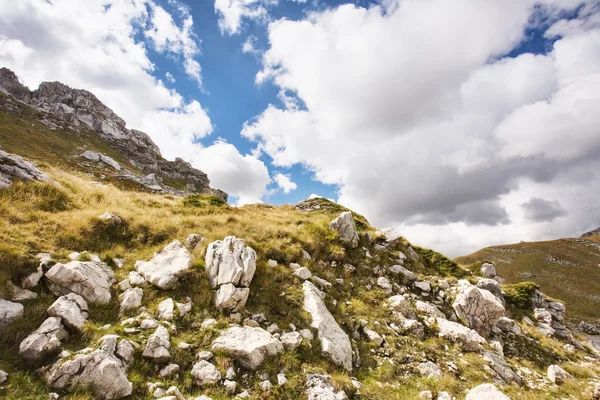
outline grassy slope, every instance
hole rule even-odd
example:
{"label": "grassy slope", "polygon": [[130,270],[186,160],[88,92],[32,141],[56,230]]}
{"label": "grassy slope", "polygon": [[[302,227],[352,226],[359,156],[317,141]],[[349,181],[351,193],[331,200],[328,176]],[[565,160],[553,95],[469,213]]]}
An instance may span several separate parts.
{"label": "grassy slope", "polygon": [[567,319],[571,321],[588,320],[596,320],[600,318],[600,292],[597,285],[600,280],[600,236],[583,239],[561,239],[552,241],[536,242],[527,242],[515,244],[487,247],[470,255],[456,258],[455,261],[464,266],[486,261],[494,263],[499,274],[505,278],[509,284],[524,281],[535,281],[546,295],[563,300],[567,307]]}

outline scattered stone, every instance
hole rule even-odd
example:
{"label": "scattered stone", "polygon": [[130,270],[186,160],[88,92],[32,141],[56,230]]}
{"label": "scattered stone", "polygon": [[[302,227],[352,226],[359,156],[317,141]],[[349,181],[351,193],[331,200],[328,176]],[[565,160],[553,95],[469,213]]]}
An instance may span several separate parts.
{"label": "scattered stone", "polygon": [[294,271],[294,275],[299,278],[303,280],[307,280],[307,279],[311,278],[312,274],[308,268],[304,267],[300,267]]}
{"label": "scattered stone", "polygon": [[294,350],[301,345],[303,339],[301,334],[298,332],[289,332],[282,334],[279,338],[283,345],[286,350]]}
{"label": "scattered stone", "polygon": [[196,360],[201,361],[199,360],[203,360],[207,361],[211,359],[214,355],[212,352],[208,351],[200,351],[196,356]]}
{"label": "scattered stone", "polygon": [[191,345],[189,343],[185,342],[179,342],[177,346],[180,350],[181,349],[185,350],[190,349]]}
{"label": "scattered stone", "polygon": [[419,261],[419,256],[417,252],[410,246],[409,246],[407,250],[409,256],[412,260],[416,262]]}
{"label": "scattered stone", "polygon": [[0,298],[0,326],[4,326],[7,325],[15,319],[23,315],[24,307],[22,304],[9,301]]}
{"label": "scattered stone", "polygon": [[354,248],[358,247],[359,239],[357,232],[355,224],[351,212],[343,212],[342,214],[330,222],[329,227],[330,230],[334,230],[338,232],[340,237],[341,241],[348,243]]}
{"label": "scattered stone", "polygon": [[134,266],[141,276],[148,282],[153,284],[161,289],[172,289],[178,283],[179,278],[187,274],[191,267],[194,259],[190,252],[177,240],[175,240],[165,247],[149,261],[137,261]]}
{"label": "scattered stone", "polygon": [[233,327],[226,330],[212,343],[212,351],[221,351],[238,360],[243,367],[252,370],[256,370],[263,362],[266,356],[280,354],[283,350],[283,344],[262,328],[246,327]]}
{"label": "scattered stone", "polygon": [[395,295],[387,299],[388,303],[392,309],[402,314],[403,317],[410,318],[415,318],[415,313],[410,307],[408,300],[403,296],[399,295]]}
{"label": "scattered stone", "polygon": [[322,290],[327,290],[331,288],[332,286],[332,284],[326,280],[319,277],[313,275],[311,278],[310,278],[313,283]]}
{"label": "scattered stone", "polygon": [[431,391],[421,391],[418,396],[420,400],[432,400],[434,399],[433,394]]}
{"label": "scattered stone", "polygon": [[43,181],[51,181],[50,177],[42,172],[32,163],[18,156],[10,154],[4,151],[0,150],[0,190],[10,186],[15,178],[19,180],[28,181],[32,180]]}
{"label": "scattered stone", "polygon": [[303,338],[309,341],[312,341],[314,338],[314,336],[311,330],[309,329],[301,329],[297,332],[299,332]]}
{"label": "scattered stone", "polygon": [[321,343],[321,349],[335,364],[343,366],[346,370],[352,370],[352,349],[348,335],[341,329],[327,308],[323,300],[324,294],[317,289],[312,283],[307,281],[303,282],[304,300],[303,309],[312,315],[312,327],[318,329],[318,337]]}
{"label": "scattered stone", "polygon": [[465,400],[512,400],[507,396],[505,395],[492,384],[482,384],[470,390],[467,394]]}
{"label": "scattered stone", "polygon": [[31,291],[27,289],[24,289],[20,287],[15,285],[10,281],[8,281],[9,291],[11,293],[10,300],[18,302],[30,300],[37,298],[37,293]]}
{"label": "scattered stone", "polygon": [[271,390],[272,386],[271,382],[269,380],[265,380],[259,383],[259,385],[260,389],[264,392],[268,392]]}
{"label": "scattered stone", "polygon": [[273,323],[274,324],[269,325],[266,330],[271,334],[279,333],[280,329],[277,324]]}
{"label": "scattered stone", "polygon": [[0,385],[4,384],[7,381],[8,377],[8,373],[2,370],[0,370]]}
{"label": "scattered stone", "polygon": [[306,374],[306,393],[309,400],[341,400],[347,398],[346,394],[342,391],[336,393],[331,382],[331,376],[324,374]]}
{"label": "scattered stone", "polygon": [[201,360],[194,364],[191,373],[192,377],[195,384],[201,386],[205,386],[217,384],[221,379],[221,374],[214,365],[209,362],[205,360]]}
{"label": "scattered stone", "polygon": [[366,327],[363,327],[363,332],[367,339],[373,343],[375,344],[375,346],[379,347],[383,344],[384,340],[383,337],[376,332]]}
{"label": "scattered stone", "polygon": [[50,288],[55,295],[67,295],[70,293],[75,293],[81,296],[88,302],[106,304],[111,300],[111,286],[115,281],[113,272],[105,263],[96,261],[72,261],[65,264],[56,263],[44,276],[49,280]]}
{"label": "scattered stone", "polygon": [[131,288],[131,284],[130,284],[129,280],[126,279],[118,283],[118,286],[121,291],[125,291],[130,288]]}
{"label": "scattered stone", "polygon": [[37,286],[37,285],[44,274],[44,266],[48,265],[52,261],[51,257],[47,254],[40,253],[37,258],[41,261],[36,271],[23,278],[21,282],[21,287],[25,289],[32,289]]}
{"label": "scattered stone", "polygon": [[396,275],[402,275],[403,279],[403,282],[407,285],[411,285],[415,282],[418,281],[418,277],[412,272],[404,267],[400,265],[392,265],[389,269],[390,272]]}
{"label": "scattered stone", "polygon": [[442,379],[443,375],[441,368],[436,364],[430,361],[425,361],[427,362],[422,363],[417,366],[420,374],[429,378],[436,379]]}
{"label": "scattered stone", "polygon": [[237,387],[237,382],[229,380],[225,380],[223,384],[223,388],[224,387],[226,392],[231,395],[235,394]]}
{"label": "scattered stone", "polygon": [[180,368],[178,364],[176,364],[172,363],[160,370],[159,375],[162,378],[167,378],[178,374],[180,370]]}
{"label": "scattered stone", "polygon": [[203,238],[198,234],[191,234],[184,240],[184,245],[190,252],[194,250],[197,246],[197,245],[203,241]]}
{"label": "scattered stone", "polygon": [[489,362],[491,368],[500,378],[503,381],[507,384],[514,384],[520,386],[523,382],[522,378],[511,368],[503,357],[499,355],[489,351],[484,351],[483,355],[483,359]]}
{"label": "scattered stone", "polygon": [[201,323],[201,329],[207,329],[211,328],[217,324],[217,321],[214,319],[210,318],[205,320]]}
{"label": "scattered stone", "polygon": [[98,217],[98,219],[101,222],[106,225],[118,226],[122,226],[123,221],[121,217],[115,214],[107,212],[106,212]]}
{"label": "scattered stone", "polygon": [[431,287],[429,283],[424,281],[418,281],[414,283],[413,282],[413,286],[418,289],[424,292],[429,292],[431,291]]}
{"label": "scattered stone", "polygon": [[419,311],[433,317],[442,318],[446,318],[445,316],[435,305],[421,301],[416,301],[415,304],[415,308]]}
{"label": "scattered stone", "polygon": [[288,381],[288,379],[286,377],[284,372],[281,372],[277,374],[277,384],[280,386],[284,386]]}
{"label": "scattered stone", "polygon": [[133,386],[128,380],[127,373],[129,365],[133,359],[134,351],[131,343],[114,335],[109,335],[100,339],[100,346],[97,350],[80,351],[75,357],[64,362],[59,362],[43,369],[41,373],[48,386],[53,389],[64,390],[71,390],[77,387],[90,388],[98,399],[107,400],[118,399],[131,395]]}
{"label": "scattered stone", "polygon": [[277,267],[278,264],[276,260],[269,259],[267,263],[268,266],[272,268]]}
{"label": "scattered stone", "polygon": [[154,333],[148,338],[147,345],[142,355],[143,357],[150,358],[157,363],[165,363],[169,361],[171,357],[169,352],[170,346],[170,336],[168,330],[163,326],[159,325]]}
{"label": "scattered stone", "polygon": [[34,365],[39,364],[49,357],[58,354],[61,348],[61,341],[69,336],[63,325],[60,318],[56,317],[50,317],[43,322],[38,329],[31,334],[20,343],[19,350],[19,355],[28,363]]}
{"label": "scattered stone", "polygon": [[135,309],[141,307],[143,295],[143,290],[137,286],[136,288],[132,288],[128,289],[120,295],[118,296],[121,301],[121,312],[129,309]]}
{"label": "scattered stone", "polygon": [[560,385],[570,380],[575,379],[571,375],[562,368],[557,365],[549,365],[547,372],[548,379],[555,384]]}
{"label": "scattered stone", "polygon": [[439,330],[439,336],[460,343],[462,347],[465,351],[480,351],[482,348],[482,344],[487,341],[474,330],[466,327],[458,323],[441,318],[436,318],[436,322]]}
{"label": "scattered stone", "polygon": [[175,305],[173,299],[171,298],[167,298],[159,303],[158,306],[158,318],[161,320],[169,320],[173,319],[174,315],[174,309]]}
{"label": "scattered stone", "polygon": [[190,297],[186,297],[184,303],[182,303],[176,302],[175,304],[178,310],[179,314],[179,316],[182,316],[192,311],[193,303]]}
{"label": "scattered stone", "polygon": [[388,278],[384,277],[378,277],[376,282],[379,287],[387,293],[390,294],[392,293],[393,289],[392,285]]}
{"label": "scattered stone", "polygon": [[237,376],[233,367],[229,367],[226,372],[225,377],[228,380],[235,380]]}
{"label": "scattered stone", "polygon": [[86,320],[87,320],[89,313],[88,305],[84,298],[74,293],[70,293],[57,299],[47,310],[49,315],[53,317],[58,317],[62,319],[62,323],[69,328],[81,331]]}
{"label": "scattered stone", "polygon": [[141,321],[140,325],[140,329],[146,330],[155,329],[159,326],[158,322],[153,319],[145,319]]}

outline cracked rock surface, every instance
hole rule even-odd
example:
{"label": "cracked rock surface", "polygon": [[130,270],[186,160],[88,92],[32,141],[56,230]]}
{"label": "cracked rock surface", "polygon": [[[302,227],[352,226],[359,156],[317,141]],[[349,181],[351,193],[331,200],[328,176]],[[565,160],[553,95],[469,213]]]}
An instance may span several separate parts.
{"label": "cracked rock surface", "polygon": [[144,277],[146,281],[162,289],[171,289],[178,283],[179,278],[187,274],[192,265],[194,258],[184,245],[179,240],[175,240],[153,256],[150,261],[137,261],[134,266],[138,273]]}
{"label": "cracked rock surface", "polygon": [[170,335],[167,329],[163,326],[159,325],[154,333],[148,338],[147,345],[142,355],[147,358],[151,358],[154,362],[161,363],[165,363],[169,361],[171,357],[169,352],[170,346]]}
{"label": "cracked rock surface", "polygon": [[488,337],[499,318],[504,315],[505,309],[501,301],[489,291],[470,285],[462,288],[452,305],[458,317],[466,322],[467,326],[473,329],[483,336]]}
{"label": "cracked rock surface", "polygon": [[61,318],[64,325],[75,330],[80,331],[88,317],[89,311],[87,303],[83,297],[74,293],[67,294],[69,295],[59,297],[48,309],[48,314],[52,316]]}
{"label": "cracked rock surface", "polygon": [[344,242],[348,243],[354,248],[358,247],[359,239],[353,217],[350,212],[347,211],[342,213],[336,218],[330,222],[329,227],[330,230],[334,230],[338,232],[340,236],[340,240]]}
{"label": "cracked rock surface", "polygon": [[284,350],[282,343],[262,328],[256,327],[245,326],[243,327],[233,327],[226,330],[212,343],[212,351],[222,351],[239,361],[242,366],[251,370],[256,370],[263,362],[267,356],[277,355]]}
{"label": "cracked rock surface", "polygon": [[111,298],[111,286],[115,281],[113,272],[105,263],[96,261],[72,261],[65,264],[56,263],[44,276],[49,280],[51,291],[57,295],[67,295],[70,293],[75,293],[81,296],[88,302],[95,302],[105,304],[109,302]]}
{"label": "cracked rock surface", "polygon": [[43,322],[38,329],[33,332],[20,343],[19,350],[19,354],[24,360],[30,364],[38,364],[42,362],[47,358],[58,353],[61,348],[61,341],[69,336],[63,325],[60,318],[56,317],[50,317]]}

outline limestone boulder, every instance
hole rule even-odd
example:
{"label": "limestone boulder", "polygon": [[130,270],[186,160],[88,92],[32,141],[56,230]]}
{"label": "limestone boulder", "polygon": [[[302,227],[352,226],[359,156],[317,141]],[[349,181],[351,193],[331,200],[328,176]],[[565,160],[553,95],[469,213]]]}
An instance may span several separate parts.
{"label": "limestone boulder", "polygon": [[439,330],[439,336],[461,344],[464,351],[474,351],[474,352],[482,350],[482,345],[487,341],[474,330],[468,328],[458,323],[441,318],[436,318],[436,322]]}
{"label": "limestone boulder", "polygon": [[171,357],[169,352],[170,346],[170,335],[167,329],[163,326],[159,325],[153,334],[148,339],[146,347],[141,356],[152,359],[155,363],[165,363],[169,361]]}
{"label": "limestone boulder", "polygon": [[548,379],[555,384],[560,385],[570,380],[574,379],[572,375],[571,375],[561,367],[557,365],[549,365],[547,372]]}
{"label": "limestone boulder", "polygon": [[465,400],[512,400],[500,391],[497,387],[492,384],[482,384],[470,390],[467,394]]}
{"label": "limestone boulder", "polygon": [[10,154],[4,151],[0,150],[0,189],[10,186],[15,179],[25,181],[33,180],[44,181],[50,181],[50,177],[42,172],[34,165],[30,162],[18,156]]}
{"label": "limestone boulder", "polygon": [[56,317],[50,317],[43,322],[38,329],[33,332],[20,343],[19,350],[19,355],[29,364],[33,365],[40,364],[48,358],[60,352],[61,346],[61,341],[67,338],[68,334],[63,325],[60,318]]}
{"label": "limestone boulder", "polygon": [[476,331],[482,336],[487,337],[490,335],[492,329],[496,324],[499,318],[505,315],[505,309],[500,300],[489,291],[470,285],[468,286],[462,286],[452,305],[458,317],[464,321],[468,326]]}
{"label": "limestone boulder", "polygon": [[333,231],[337,231],[339,235],[341,241],[350,244],[352,248],[357,248],[359,241],[359,239],[355,224],[354,219],[351,213],[347,211],[342,213],[338,217],[331,221],[329,225],[329,229]]}
{"label": "limestone boulder", "polygon": [[303,308],[311,315],[312,319],[311,326],[317,329],[322,352],[328,356],[330,360],[348,370],[352,370],[352,347],[348,335],[343,331],[327,308],[324,301],[324,294],[320,291],[309,281],[303,282],[304,301]]}
{"label": "limestone boulder", "polygon": [[263,362],[267,356],[272,356],[281,353],[284,349],[282,343],[262,328],[245,326],[241,327],[236,326],[223,331],[212,344],[212,351],[221,351],[227,354],[231,357],[239,361],[242,366],[251,370],[256,370]]}
{"label": "limestone boulder", "polygon": [[0,298],[0,327],[7,325],[15,319],[23,315],[24,307],[22,304],[17,303],[1,299]]}
{"label": "limestone boulder", "polygon": [[192,266],[194,259],[192,255],[180,241],[175,240],[165,247],[149,261],[137,261],[134,266],[138,273],[143,276],[146,281],[162,289],[171,289],[175,287],[181,277],[187,274]]}
{"label": "limestone boulder", "polygon": [[50,288],[55,295],[66,295],[73,293],[80,295],[88,302],[94,302],[105,304],[109,302],[111,298],[111,286],[115,281],[113,272],[105,263],[97,261],[72,261],[65,264],[57,263],[44,275],[48,279]]}
{"label": "limestone boulder", "polygon": [[336,392],[332,384],[332,380],[330,376],[325,374],[306,374],[306,388],[305,392],[307,396],[308,400],[342,400],[347,399],[347,395],[342,391]]}
{"label": "limestone boulder", "polygon": [[83,297],[74,293],[70,293],[57,299],[47,310],[49,315],[53,317],[57,317],[61,318],[62,322],[66,327],[80,331],[88,317],[89,313],[88,305]]}
{"label": "limestone boulder", "polygon": [[135,309],[140,307],[142,303],[143,295],[143,290],[138,287],[133,288],[129,288],[127,290],[118,296],[121,302],[121,312],[129,309]]}
{"label": "limestone boulder", "polygon": [[203,386],[214,385],[220,382],[221,378],[221,374],[214,365],[209,362],[205,360],[199,360],[193,367],[191,373],[193,381],[196,385]]}
{"label": "limestone boulder", "polygon": [[131,395],[133,387],[127,376],[128,369],[134,355],[134,348],[127,340],[121,339],[114,334],[101,338],[99,347],[91,352],[82,351],[66,361],[59,360],[56,364],[46,367],[41,370],[42,377],[48,386],[53,389],[69,391],[78,388],[84,388],[91,389],[97,399],[106,400],[119,399]]}

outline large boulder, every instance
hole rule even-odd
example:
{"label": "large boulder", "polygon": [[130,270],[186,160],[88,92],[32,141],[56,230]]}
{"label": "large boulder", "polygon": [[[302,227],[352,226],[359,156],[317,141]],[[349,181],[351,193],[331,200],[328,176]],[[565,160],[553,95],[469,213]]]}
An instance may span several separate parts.
{"label": "large boulder", "polygon": [[50,181],[50,177],[43,173],[34,165],[30,162],[18,156],[10,154],[4,151],[0,150],[0,189],[10,186],[13,180],[16,179],[26,181],[32,180],[45,181]]}
{"label": "large boulder", "polygon": [[498,319],[504,315],[505,309],[500,300],[490,292],[484,289],[483,289],[471,285],[467,286],[462,286],[452,305],[458,317],[464,321],[468,326],[476,331],[481,335],[485,337],[489,336]]}
{"label": "large boulder", "polygon": [[50,288],[55,295],[66,295],[73,293],[80,295],[88,302],[95,302],[105,304],[109,302],[111,298],[111,286],[115,281],[113,272],[105,263],[96,261],[72,261],[66,264],[56,263],[45,275],[49,282]]}
{"label": "large boulder", "polygon": [[555,384],[560,385],[570,380],[574,379],[572,375],[571,375],[566,371],[562,368],[557,365],[549,365],[547,372],[548,379]]}
{"label": "large boulder", "polygon": [[492,384],[482,384],[470,390],[467,394],[465,400],[510,400],[510,398],[505,395]]}
{"label": "large boulder", "polygon": [[114,334],[100,338],[100,347],[91,352],[81,351],[72,358],[63,362],[59,361],[55,364],[41,370],[42,377],[50,388],[60,390],[71,390],[77,388],[88,388],[94,392],[95,398],[105,400],[119,399],[131,395],[133,387],[132,383],[128,380],[127,373],[130,364],[133,359],[134,351],[132,346],[127,340],[121,339]]}
{"label": "large boulder", "polygon": [[61,318],[64,325],[72,329],[79,331],[83,328],[83,326],[89,315],[89,311],[87,303],[83,297],[74,293],[70,293],[57,299],[48,309],[48,315]]}
{"label": "large boulder", "polygon": [[13,320],[19,317],[23,314],[24,307],[22,304],[16,303],[2,299],[0,299],[0,327],[9,324]]}
{"label": "large boulder", "polygon": [[344,242],[348,243],[354,248],[358,247],[359,239],[354,220],[352,216],[351,212],[346,211],[341,214],[336,218],[330,222],[329,227],[330,230],[334,230],[338,232],[341,240]]}
{"label": "large boulder", "polygon": [[63,325],[60,318],[56,317],[50,317],[43,322],[38,329],[33,332],[20,343],[19,350],[19,355],[28,363],[34,365],[39,364],[49,357],[59,353],[61,346],[61,341],[69,336]]}
{"label": "large boulder", "polygon": [[138,287],[133,288],[129,288],[127,290],[118,296],[121,302],[121,312],[129,309],[135,309],[140,307],[142,303],[143,295],[143,290]]}
{"label": "large boulder", "polygon": [[134,266],[138,273],[144,277],[146,281],[162,289],[172,289],[178,283],[179,278],[187,274],[193,263],[194,259],[192,255],[180,241],[175,240],[162,249],[159,253],[155,253],[153,257],[150,261],[137,261]]}
{"label": "large boulder", "polygon": [[215,303],[217,308],[221,310],[239,311],[243,308],[248,298],[249,292],[248,288],[253,278],[256,268],[256,253],[251,247],[246,247],[243,239],[236,238],[235,236],[230,236],[221,241],[216,241],[209,244],[207,249],[205,258],[206,270],[212,290],[215,290]]}
{"label": "large boulder", "polygon": [[222,333],[212,344],[212,351],[221,351],[233,358],[239,361],[242,366],[251,370],[256,370],[263,362],[267,356],[277,355],[284,350],[283,346],[280,341],[275,338],[269,333],[262,328],[249,326],[239,327],[236,326],[228,329]]}
{"label": "large boulder", "polygon": [[436,322],[439,330],[439,336],[461,344],[464,351],[478,351],[482,350],[482,344],[487,341],[475,331],[455,322],[453,322],[443,318],[436,318]]}
{"label": "large boulder", "polygon": [[141,356],[152,359],[155,363],[167,363],[171,358],[169,351],[170,347],[170,336],[168,331],[163,325],[159,325],[153,334],[148,338],[147,345]]}
{"label": "large boulder", "polygon": [[318,337],[321,343],[321,350],[336,364],[342,366],[348,370],[352,370],[352,347],[348,336],[340,327],[332,315],[328,310],[323,300],[324,294],[320,291],[309,281],[303,282],[304,300],[303,309],[312,315],[312,327],[318,329]]}

